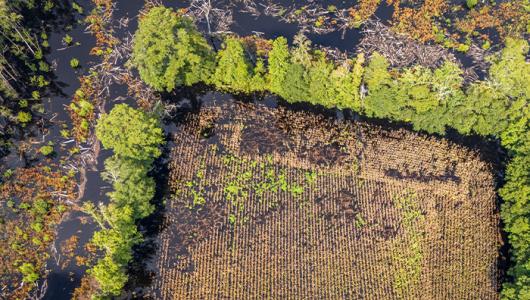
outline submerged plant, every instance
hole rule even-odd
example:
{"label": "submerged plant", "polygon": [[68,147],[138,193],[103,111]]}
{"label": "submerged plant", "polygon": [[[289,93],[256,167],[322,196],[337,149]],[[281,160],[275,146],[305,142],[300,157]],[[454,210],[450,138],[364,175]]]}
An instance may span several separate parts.
{"label": "submerged plant", "polygon": [[75,69],[76,69],[80,67],[80,63],[78,59],[74,58],[73,57],[70,61],[70,66]]}
{"label": "submerged plant", "polygon": [[53,146],[51,145],[44,145],[46,146],[42,146],[39,150],[40,153],[46,156],[53,154],[54,150]]}

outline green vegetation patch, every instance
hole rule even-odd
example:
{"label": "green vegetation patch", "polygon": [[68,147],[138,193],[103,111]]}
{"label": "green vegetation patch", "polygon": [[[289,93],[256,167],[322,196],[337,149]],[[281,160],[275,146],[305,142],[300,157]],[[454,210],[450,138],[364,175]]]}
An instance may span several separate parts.
{"label": "green vegetation patch", "polygon": [[403,235],[403,239],[395,242],[406,244],[395,248],[393,259],[397,267],[394,280],[394,288],[397,294],[401,297],[416,295],[420,292],[414,290],[421,287],[418,284],[421,277],[423,257],[424,235],[425,218],[420,208],[418,200],[412,191],[403,195],[394,196],[394,201],[397,207],[401,212]]}

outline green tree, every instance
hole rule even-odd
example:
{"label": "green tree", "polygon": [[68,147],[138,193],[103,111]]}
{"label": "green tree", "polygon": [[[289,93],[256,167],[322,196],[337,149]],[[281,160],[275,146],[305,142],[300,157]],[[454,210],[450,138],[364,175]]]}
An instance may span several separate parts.
{"label": "green tree", "polygon": [[154,7],[140,21],[139,27],[135,34],[132,58],[132,63],[138,70],[141,77],[147,84],[160,91],[170,91],[179,86],[184,85],[188,86],[203,81],[208,81],[214,69],[214,54],[208,43],[189,18],[177,14],[171,9],[163,7]]}
{"label": "green tree", "polygon": [[363,66],[365,59],[363,52],[357,55],[352,71],[352,77],[351,92],[353,95],[353,103],[349,107],[360,113],[362,107],[361,100],[360,89],[364,72],[364,68]]}
{"label": "green tree", "polygon": [[262,58],[258,57],[254,69],[252,81],[252,86],[254,91],[264,91],[268,88],[267,75],[267,69],[266,69],[264,60]]}
{"label": "green tree", "polygon": [[294,38],[293,42],[294,46],[291,50],[291,61],[294,63],[299,64],[308,69],[312,67],[312,63],[314,60],[313,54],[311,46],[311,42],[304,34],[300,32]]}
{"label": "green tree", "polygon": [[454,108],[453,126],[463,133],[468,133],[473,131],[482,135],[498,135],[506,129],[510,123],[517,123],[519,119],[524,117],[524,107],[528,105],[528,99],[530,99],[530,64],[526,63],[526,56],[528,52],[528,41],[507,38],[505,47],[500,54],[489,58],[492,63],[489,72],[489,78],[485,81],[479,82],[471,85],[467,92],[467,99]]}
{"label": "green tree", "polygon": [[489,70],[490,81],[493,86],[512,99],[523,97],[530,99],[530,64],[525,60],[529,50],[529,45],[527,41],[520,39],[506,38],[505,46],[499,55],[495,55],[490,58],[492,64]]}
{"label": "green tree", "polygon": [[128,279],[128,276],[125,271],[123,266],[119,264],[115,261],[109,256],[105,256],[104,258],[100,259],[96,265],[90,270],[90,273],[97,281],[102,294],[105,295],[119,295],[121,291]]}
{"label": "green tree", "polygon": [[332,86],[333,91],[334,99],[332,99],[330,105],[335,106],[342,109],[349,108],[353,109],[355,100],[354,99],[357,92],[358,95],[358,90],[356,91],[354,85],[352,72],[350,71],[352,63],[352,60],[347,60],[338,66],[332,71],[330,75],[330,79]]}
{"label": "green tree", "polygon": [[269,88],[272,93],[281,94],[283,90],[285,80],[286,80],[288,69],[290,65],[290,57],[289,48],[287,44],[287,40],[283,37],[279,37],[273,41],[271,50],[269,54],[269,71],[268,76]]}
{"label": "green tree", "polygon": [[530,107],[527,100],[521,97],[519,100],[513,103],[508,112],[508,116],[520,116],[511,121],[507,128],[501,133],[501,137],[502,145],[513,152],[518,155],[530,155]]}
{"label": "green tree", "polygon": [[93,205],[84,205],[85,211],[94,218],[102,229],[94,234],[92,241],[95,245],[105,251],[104,256],[89,272],[99,284],[99,297],[118,296],[127,280],[127,266],[132,258],[132,247],[141,242],[143,238],[136,228],[136,221],[147,216],[153,212],[154,207],[150,202],[155,193],[155,181],[147,175],[154,159],[161,154],[159,146],[164,140],[163,133],[157,118],[150,114],[132,108],[124,104],[119,104],[114,107],[110,114],[101,116],[96,128],[96,134],[102,142],[104,147],[113,149],[116,154],[105,161],[105,170],[102,174],[103,178],[113,184],[113,191],[108,193],[111,202],[106,205],[101,205],[97,208]]}
{"label": "green tree", "polygon": [[163,131],[160,126],[159,121],[156,117],[139,110],[134,109],[125,104],[117,104],[109,114],[102,115],[97,124],[96,129],[96,134],[105,148],[112,148],[117,155],[138,160],[150,160],[159,156],[161,153],[159,146],[164,140]]}
{"label": "green tree", "polygon": [[315,61],[313,62],[308,71],[308,80],[309,84],[307,88],[307,99],[299,99],[308,101],[313,104],[319,104],[329,108],[338,106],[336,102],[337,98],[332,80],[332,73],[335,67],[333,63],[329,62],[323,54],[319,54]]}
{"label": "green tree", "polygon": [[256,87],[253,86],[253,69],[252,62],[246,57],[244,46],[238,38],[232,37],[228,37],[224,43],[224,48],[218,52],[217,59],[217,66],[214,74],[212,78],[212,83],[216,85],[218,88],[235,92],[249,93],[255,90]]}
{"label": "green tree", "polygon": [[462,72],[457,65],[451,62],[446,62],[441,66],[434,70],[419,66],[405,70],[400,76],[396,84],[397,94],[404,97],[401,101],[401,119],[409,120],[413,123],[415,130],[424,130],[430,133],[445,133],[446,126],[451,123],[452,117],[450,113],[451,106],[464,100],[465,96],[461,89],[463,83]]}
{"label": "green tree", "polygon": [[337,67],[331,72],[330,79],[333,91],[330,101],[332,105],[342,109],[351,109],[357,112],[360,112],[362,107],[360,89],[363,77],[364,71],[363,65],[365,61],[364,54],[360,53],[354,60],[347,60]]}
{"label": "green tree", "polygon": [[154,206],[149,203],[155,193],[155,183],[153,178],[146,176],[151,166],[144,161],[140,161],[131,159],[121,158],[115,156],[105,160],[105,169],[104,178],[113,183],[113,191],[108,193],[109,197],[117,207],[131,206],[133,213],[133,218],[138,219],[145,218],[153,212]]}
{"label": "green tree", "polygon": [[368,94],[364,101],[364,111],[368,116],[383,117],[390,117],[395,116],[399,108],[394,101],[395,94],[393,90],[394,84],[393,80],[388,70],[389,64],[387,60],[383,56],[376,52],[375,51],[370,58],[368,65],[365,70],[365,82],[368,90]]}
{"label": "green tree", "polygon": [[505,224],[504,229],[508,234],[508,239],[512,248],[512,259],[515,264],[508,272],[514,280],[504,284],[502,292],[503,299],[527,299],[530,295],[530,209],[529,201],[530,197],[530,171],[528,167],[530,164],[530,155],[526,154],[518,155],[514,157],[507,167],[506,176],[507,182],[499,191],[500,196],[505,200],[501,208],[501,216]]}
{"label": "green tree", "polygon": [[514,156],[508,165],[505,176],[506,184],[498,191],[504,202],[501,208],[501,216],[505,224],[504,229],[508,234],[508,239],[512,248],[512,259],[514,266],[509,269],[508,273],[513,279],[503,285],[502,299],[530,299],[530,167],[530,109],[529,105],[530,93],[530,64],[525,61],[529,48],[527,41],[521,40],[507,39],[505,47],[499,55],[492,58],[489,84],[499,91],[508,107],[506,112],[502,112],[507,119],[507,125],[499,129],[503,144]]}
{"label": "green tree", "polygon": [[292,63],[287,66],[286,75],[282,83],[280,91],[279,90],[278,95],[282,97],[289,102],[293,102],[306,101],[310,99],[309,90],[309,86],[307,77],[307,73],[303,65],[295,63]]}

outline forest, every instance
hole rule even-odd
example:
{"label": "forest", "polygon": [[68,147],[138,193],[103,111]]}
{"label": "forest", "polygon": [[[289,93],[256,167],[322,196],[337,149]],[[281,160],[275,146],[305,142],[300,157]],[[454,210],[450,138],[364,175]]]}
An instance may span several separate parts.
{"label": "forest", "polygon": [[[233,249],[237,239],[265,238],[268,231],[249,237],[241,233],[251,224],[286,222],[300,214],[290,203],[304,197],[313,211],[320,211],[320,198],[352,202],[353,212],[336,213],[350,220],[335,229],[350,228],[364,234],[385,222],[395,226],[393,240],[381,242],[381,251],[398,248],[401,254],[391,258],[392,280],[382,276],[393,289],[387,299],[426,298],[418,288],[429,275],[429,224],[439,213],[415,200],[424,197],[424,189],[435,189],[441,196],[443,209],[452,205],[444,189],[463,189],[478,217],[485,209],[490,226],[461,239],[500,234],[483,250],[498,257],[481,272],[491,272],[494,294],[470,294],[471,299],[530,299],[530,64],[529,60],[530,6],[529,1],[461,1],[425,0],[409,7],[398,1],[301,1],[199,1],[142,1],[136,6],[126,1],[97,0],[0,1],[0,129],[0,175],[0,227],[3,232],[0,242],[0,299],[73,299],[154,298],[202,298],[201,289],[175,275],[200,272],[218,257],[199,246],[223,248],[224,242],[242,266],[250,259]],[[377,174],[392,206],[390,221],[370,213],[380,203],[366,206],[364,197],[379,199],[376,192],[350,197],[351,191],[323,193],[351,180],[361,190],[364,179],[370,187],[378,185],[363,173]],[[240,33],[229,24],[250,13],[255,19],[270,17],[283,27],[295,26],[292,34],[246,33]],[[313,297],[376,298],[384,287],[377,286],[371,294],[355,294],[351,285],[326,283],[328,279],[317,280],[327,292]],[[399,143],[394,152],[411,160],[392,167],[393,154],[374,155],[364,149],[378,150],[364,139],[395,145],[385,139],[395,135]],[[320,44],[321,36],[342,31],[343,38],[353,31],[362,36],[346,51]],[[421,137],[459,145],[446,151],[452,158],[437,157],[439,148],[420,143]],[[477,172],[453,184],[450,170],[461,168],[461,164]],[[293,224],[293,234],[303,236],[315,221],[309,209],[299,221],[308,223],[305,229]],[[427,159],[417,170],[415,149],[405,150],[407,141],[425,150]],[[252,298],[251,294],[227,291],[210,298]],[[496,150],[463,150],[471,140]],[[424,184],[438,180],[450,187],[410,185],[415,177]],[[381,141],[357,127],[359,121],[381,136]],[[389,20],[379,23],[379,9],[389,9]],[[302,297],[297,286],[282,296]],[[273,112],[259,108],[273,97]],[[385,132],[399,128],[419,137]],[[209,267],[231,269],[223,259]],[[448,292],[464,287],[454,283],[447,283]],[[487,167],[482,167],[484,157],[493,157]],[[330,126],[319,114],[333,117]],[[336,246],[347,257],[349,247]],[[390,194],[401,184],[404,193]],[[438,294],[440,299],[463,294]],[[177,271],[164,270],[170,262]],[[330,258],[333,248],[322,250]],[[445,160],[444,172],[436,169]],[[179,294],[184,283],[189,291]],[[70,273],[62,279],[52,275]],[[489,187],[496,197],[487,197]],[[463,268],[460,273],[476,272]],[[192,264],[200,271],[188,270]]]}

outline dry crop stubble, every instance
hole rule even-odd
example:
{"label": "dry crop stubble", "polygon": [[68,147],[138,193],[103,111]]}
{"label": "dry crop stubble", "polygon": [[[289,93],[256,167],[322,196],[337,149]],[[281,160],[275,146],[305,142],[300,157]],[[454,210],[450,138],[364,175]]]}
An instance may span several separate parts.
{"label": "dry crop stubble", "polygon": [[164,299],[312,299],[329,298],[364,299],[497,299],[499,287],[497,261],[500,244],[499,218],[495,203],[494,181],[490,166],[473,151],[446,141],[400,129],[384,129],[378,126],[359,123],[334,121],[308,112],[296,112],[283,108],[272,109],[256,105],[228,102],[221,105],[203,107],[198,114],[189,114],[174,135],[175,147],[172,154],[170,181],[173,196],[166,203],[166,225],[160,236],[160,247],[156,257],[157,272],[152,289],[154,296]]}

